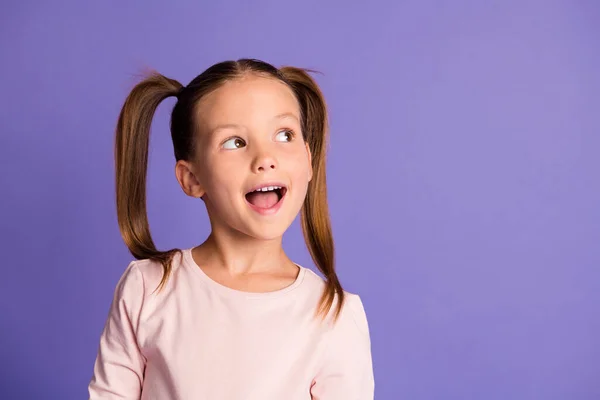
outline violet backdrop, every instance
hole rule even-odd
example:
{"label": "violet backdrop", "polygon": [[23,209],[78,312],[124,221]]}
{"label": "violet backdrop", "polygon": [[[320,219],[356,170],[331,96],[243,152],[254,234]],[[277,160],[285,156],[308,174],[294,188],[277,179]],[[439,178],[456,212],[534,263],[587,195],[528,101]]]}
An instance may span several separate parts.
{"label": "violet backdrop", "polygon": [[[85,399],[100,336],[116,282],[131,259],[120,237],[114,209],[113,132],[123,99],[143,68],[153,68],[185,84],[214,62],[246,57],[316,69],[330,108],[332,137],[328,162],[329,195],[339,274],[347,290],[361,294],[369,318],[376,379],[376,399],[599,400],[600,396],[600,6],[594,1],[240,1],[174,1],[82,2],[5,1],[0,7],[1,95],[0,112],[0,232],[3,272],[0,282],[0,399]],[[151,229],[159,248],[194,246],[206,237],[209,225],[202,202],[185,197],[175,180],[167,117],[175,99],[169,99],[160,106],[153,125],[148,194]],[[283,240],[293,260],[313,268],[297,219]]]}

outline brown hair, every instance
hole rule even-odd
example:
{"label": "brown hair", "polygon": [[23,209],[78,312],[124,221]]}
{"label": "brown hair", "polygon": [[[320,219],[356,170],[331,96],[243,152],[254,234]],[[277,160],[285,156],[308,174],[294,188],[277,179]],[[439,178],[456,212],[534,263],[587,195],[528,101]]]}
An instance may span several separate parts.
{"label": "brown hair", "polygon": [[177,81],[153,71],[135,86],[127,97],[120,113],[116,131],[115,150],[116,172],[116,202],[119,228],[123,238],[132,255],[138,259],[154,259],[163,265],[163,276],[158,288],[163,288],[171,272],[171,262],[180,249],[159,251],[151,238],[146,207],[146,180],[150,127],[156,109],[162,100],[173,95],[178,98],[171,114],[170,129],[176,160],[190,160],[194,151],[196,130],[194,120],[195,107],[203,96],[215,90],[227,81],[238,78],[247,73],[255,73],[280,80],[292,89],[300,105],[302,133],[311,150],[313,174],[301,212],[301,224],[304,237],[313,260],[325,277],[326,285],[316,313],[325,317],[333,305],[335,296],[338,296],[335,314],[335,320],[339,316],[344,300],[344,293],[334,268],[334,247],[326,191],[325,157],[328,136],[327,109],[321,90],[309,74],[310,70],[287,66],[278,69],[268,63],[252,59],[241,59],[237,61],[226,61],[215,64],[196,77],[185,88]]}

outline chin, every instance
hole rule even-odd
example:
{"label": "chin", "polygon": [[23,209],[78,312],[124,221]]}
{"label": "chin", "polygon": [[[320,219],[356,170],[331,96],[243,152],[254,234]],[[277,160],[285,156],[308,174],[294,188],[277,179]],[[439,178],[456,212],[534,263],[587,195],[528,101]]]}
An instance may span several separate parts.
{"label": "chin", "polygon": [[264,241],[280,239],[282,237],[289,227],[289,224],[283,225],[281,223],[274,224],[270,226],[266,224],[261,224],[262,226],[249,227],[245,233],[249,236],[254,238],[258,240],[266,240]]}

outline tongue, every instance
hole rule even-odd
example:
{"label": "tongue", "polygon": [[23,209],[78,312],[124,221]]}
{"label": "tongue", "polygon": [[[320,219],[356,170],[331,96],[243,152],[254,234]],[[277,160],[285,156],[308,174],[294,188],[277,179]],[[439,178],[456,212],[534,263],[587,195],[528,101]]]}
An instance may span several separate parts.
{"label": "tongue", "polygon": [[255,206],[261,208],[269,208],[275,205],[279,201],[278,196],[273,190],[268,192],[254,192],[250,193],[246,196],[249,202]]}

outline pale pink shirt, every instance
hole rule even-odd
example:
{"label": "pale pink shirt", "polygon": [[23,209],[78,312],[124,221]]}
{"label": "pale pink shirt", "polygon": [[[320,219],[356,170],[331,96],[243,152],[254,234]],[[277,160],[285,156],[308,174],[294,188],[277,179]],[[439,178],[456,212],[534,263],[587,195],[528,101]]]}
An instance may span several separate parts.
{"label": "pale pink shirt", "polygon": [[141,260],[130,263],[116,287],[113,300],[101,338],[89,390],[89,399],[203,400],[369,400],[374,398],[374,381],[369,330],[365,312],[359,295],[346,292],[346,302],[336,325],[313,318],[325,282],[312,271],[301,266],[297,279],[289,287],[269,293],[252,293],[235,290],[220,284],[208,277],[191,257],[191,249],[183,249],[183,257],[174,257],[172,274],[161,292],[154,292],[162,276],[162,265],[149,260]]}

